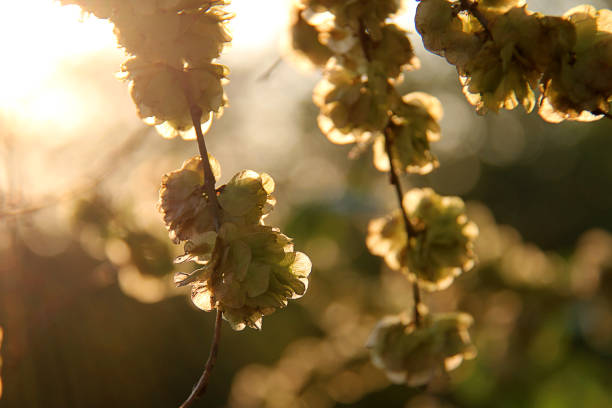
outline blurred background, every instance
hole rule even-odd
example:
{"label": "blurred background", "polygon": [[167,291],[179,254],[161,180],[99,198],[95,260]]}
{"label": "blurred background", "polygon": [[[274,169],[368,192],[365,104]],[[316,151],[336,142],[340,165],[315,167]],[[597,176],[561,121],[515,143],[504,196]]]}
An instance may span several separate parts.
{"label": "blurred background", "polygon": [[[397,201],[385,175],[373,169],[369,150],[353,160],[347,157],[350,147],[332,146],[318,130],[311,92],[321,73],[305,70],[286,50],[290,0],[232,0],[234,43],[221,60],[232,69],[227,94],[231,105],[206,136],[209,149],[222,164],[222,183],[243,168],[268,172],[276,179],[278,205],[268,221],[293,238],[298,250],[308,253],[314,264],[308,294],[264,320],[263,331],[234,332],[224,323],[219,359],[206,395],[196,406],[239,408],[405,407],[409,408],[476,407],[603,408],[612,404],[612,122],[549,124],[520,110],[478,117],[462,96],[455,70],[440,58],[425,52],[418,34],[410,34],[424,69],[406,75],[402,91],[427,91],[443,101],[442,140],[433,146],[442,166],[429,176],[406,178],[405,187],[430,185],[442,194],[462,196],[468,203],[469,215],[480,227],[478,268],[460,277],[450,289],[424,297],[432,311],[464,310],[475,317],[472,337],[479,351],[478,357],[425,388],[414,389],[392,384],[370,363],[364,344],[375,322],[384,315],[400,313],[413,305],[408,282],[366,251],[364,240],[368,221],[391,210]],[[1,1],[0,6],[0,226],[0,325],[3,329],[0,407],[176,407],[185,399],[203,369],[211,339],[214,314],[198,311],[190,302],[187,289],[174,289],[172,258],[182,251],[171,243],[155,207],[161,176],[198,152],[195,141],[164,140],[139,120],[125,84],[113,78],[125,56],[116,46],[109,23],[81,16],[77,7],[62,7],[50,0]],[[530,9],[558,15],[581,2],[531,0]],[[411,30],[416,1],[408,0],[398,23]],[[612,1],[591,1],[597,8],[610,8]]]}

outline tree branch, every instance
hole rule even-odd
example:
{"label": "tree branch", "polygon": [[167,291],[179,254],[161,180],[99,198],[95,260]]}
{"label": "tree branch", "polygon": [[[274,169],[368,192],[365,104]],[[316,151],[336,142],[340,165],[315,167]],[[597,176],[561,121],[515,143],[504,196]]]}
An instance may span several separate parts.
{"label": "tree branch", "polygon": [[269,79],[272,74],[276,69],[283,62],[283,58],[279,56],[265,71],[256,78],[256,81],[265,81]]}
{"label": "tree branch", "polygon": [[[215,185],[216,181],[210,163],[203,133],[201,127],[202,109],[189,99],[189,93],[186,88],[185,93],[191,106],[190,111],[192,121],[197,137],[198,146],[203,165],[204,177],[204,191],[207,197],[208,203],[212,206],[214,219],[215,229],[218,232],[220,228],[220,208],[216,193]],[[203,372],[188,398],[185,401],[179,408],[189,408],[199,397],[205,393],[212,371],[216,363],[220,339],[222,315],[222,311],[217,308],[213,338],[208,359]]]}
{"label": "tree branch", "polygon": [[220,226],[220,206],[217,197],[215,188],[216,180],[213,173],[208,156],[208,153],[201,127],[201,122],[202,110],[196,105],[192,103],[191,110],[191,116],[193,124],[197,137],[198,146],[203,165],[204,177],[204,192],[206,193],[208,202],[212,205],[215,227],[216,231],[218,231]]}
{"label": "tree branch", "polygon": [[[398,174],[398,169],[396,168],[392,158],[392,153],[393,140],[390,132],[390,128],[386,127],[384,131],[385,143],[385,147],[390,165],[389,178],[390,176],[390,182],[394,187],[398,201],[398,203],[402,216],[407,236],[407,247],[410,248],[410,239],[417,236],[418,234],[408,217],[403,205],[403,192]],[[369,46],[370,39],[366,30],[364,22],[359,20],[359,30],[358,34],[361,47],[368,62],[371,62],[372,58]],[[416,278],[412,283],[414,304],[414,320],[417,327],[420,327],[422,323],[422,317],[419,310],[419,306],[421,303],[420,289]]]}
{"label": "tree branch", "polygon": [[487,19],[478,8],[478,2],[470,0],[460,0],[460,10],[468,11],[470,13],[478,20],[483,27],[488,36],[492,39],[492,34],[489,28],[489,24]]}
{"label": "tree branch", "polygon": [[[393,140],[390,129],[388,126],[384,132],[386,152],[389,160],[390,166],[389,174],[390,178],[390,183],[394,186],[399,205],[404,223],[407,236],[407,247],[410,248],[410,239],[419,235],[419,233],[414,227],[410,221],[403,204],[403,200],[404,194],[398,174],[399,174],[392,158]],[[414,320],[417,327],[420,327],[422,322],[422,317],[419,310],[419,306],[421,303],[420,289],[416,278],[412,283],[414,304]]]}
{"label": "tree branch", "polygon": [[87,180],[61,193],[49,194],[42,196],[31,202],[26,204],[15,206],[10,206],[0,208],[0,220],[5,219],[18,217],[34,213],[76,198],[89,192],[97,187],[102,183],[114,172],[118,169],[121,162],[135,152],[141,147],[143,139],[147,136],[150,131],[150,127],[145,127],[140,129],[128,136],[127,140],[116,148],[105,153],[100,165],[90,166],[93,170],[86,178]]}
{"label": "tree branch", "polygon": [[206,363],[204,371],[189,396],[179,408],[189,408],[199,397],[205,393],[210,377],[212,371],[216,362],[217,357],[221,331],[221,326],[222,312],[218,309],[217,312],[215,322],[214,335],[210,350],[209,356]]}

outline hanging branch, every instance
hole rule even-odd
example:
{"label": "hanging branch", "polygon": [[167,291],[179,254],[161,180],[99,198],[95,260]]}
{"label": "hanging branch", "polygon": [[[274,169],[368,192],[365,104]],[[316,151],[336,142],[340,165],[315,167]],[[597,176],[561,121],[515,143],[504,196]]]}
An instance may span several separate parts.
{"label": "hanging branch", "polygon": [[214,336],[207,361],[203,372],[197,383],[189,396],[179,408],[189,408],[199,397],[205,393],[210,377],[212,371],[216,362],[220,338],[221,328],[222,312],[218,309],[217,312],[215,322]]}
{"label": "hanging branch", "polygon": [[492,34],[489,28],[489,24],[487,19],[478,8],[478,2],[469,0],[460,0],[460,11],[467,11],[473,15],[480,23],[489,37],[493,39]]}
{"label": "hanging branch", "polygon": [[[390,164],[389,176],[390,184],[394,187],[404,223],[405,229],[407,236],[407,246],[409,249],[411,238],[416,237],[418,233],[410,221],[403,205],[403,199],[404,195],[397,169],[392,158],[392,146],[393,142],[389,126],[384,131],[386,153]],[[421,296],[418,281],[416,277],[412,283],[414,304],[413,316],[416,326],[420,328],[422,321],[422,317],[419,308],[421,301]],[[368,62],[372,60],[370,49],[368,43],[370,40],[363,21],[359,21],[359,39],[361,47]],[[396,92],[393,88],[391,92]]]}
{"label": "hanging branch", "polygon": [[202,132],[200,119],[202,115],[202,110],[196,104],[191,104],[191,116],[194,128],[196,132],[199,151],[202,161],[204,173],[204,192],[206,193],[207,199],[212,206],[214,217],[215,229],[218,233],[220,225],[220,206],[217,197],[215,186],[216,181],[209,161],[207,148],[205,142],[203,132]]}
{"label": "hanging branch", "polygon": [[[390,166],[389,174],[390,182],[394,187],[404,223],[407,237],[407,246],[410,247],[410,239],[419,235],[410,221],[403,204],[403,199],[404,195],[397,169],[392,158],[392,152],[393,144],[392,135],[389,128],[387,127],[384,132],[386,152],[389,160]],[[417,327],[420,327],[422,322],[422,317],[419,308],[421,301],[420,289],[416,277],[412,283],[414,303],[414,320]]]}
{"label": "hanging branch", "polygon": [[[191,116],[193,124],[197,137],[198,146],[203,165],[204,177],[204,191],[210,204],[213,209],[215,229],[218,233],[220,225],[220,208],[217,197],[215,187],[216,181],[208,157],[208,153],[201,127],[201,121],[202,111],[197,105],[191,104]],[[222,319],[222,311],[218,308],[217,311],[214,328],[214,333],[209,355],[202,374],[193,389],[190,395],[179,408],[189,408],[198,398],[204,394],[208,385],[212,371],[216,363],[220,339]]]}
{"label": "hanging branch", "polygon": [[150,127],[140,129],[129,135],[125,142],[106,153],[100,164],[86,178],[87,180],[60,193],[50,194],[42,196],[27,204],[19,205],[15,207],[11,206],[0,208],[0,220],[13,218],[31,214],[60,204],[64,202],[73,200],[88,193],[99,186],[119,168],[119,164],[137,151],[141,146],[144,139],[149,135]]}

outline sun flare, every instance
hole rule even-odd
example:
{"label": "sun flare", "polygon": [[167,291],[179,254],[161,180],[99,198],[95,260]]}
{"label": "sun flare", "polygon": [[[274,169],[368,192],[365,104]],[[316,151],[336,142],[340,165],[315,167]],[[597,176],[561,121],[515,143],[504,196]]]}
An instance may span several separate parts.
{"label": "sun flare", "polygon": [[[44,105],[51,107],[43,117],[68,111],[70,107],[64,105],[72,103],[69,94],[57,99],[57,73],[61,68],[62,64],[76,55],[100,51],[105,48],[116,48],[111,26],[108,22],[92,18],[83,17],[79,8],[74,6],[63,6],[51,0],[22,0],[0,2],[0,51],[3,61],[0,67],[0,112],[6,115],[33,116],[39,118],[41,114],[40,107]],[[48,105],[50,101],[54,102],[52,106]]]}

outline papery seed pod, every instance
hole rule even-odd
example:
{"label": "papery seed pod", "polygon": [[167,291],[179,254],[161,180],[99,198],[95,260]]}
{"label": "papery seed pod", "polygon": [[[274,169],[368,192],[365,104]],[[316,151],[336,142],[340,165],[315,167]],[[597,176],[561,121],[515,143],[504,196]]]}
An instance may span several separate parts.
{"label": "papery seed pod", "polygon": [[[176,243],[187,240],[198,234],[213,230],[214,226],[214,214],[204,193],[204,175],[201,157],[197,156],[184,162],[181,168],[163,176],[159,197],[158,208],[170,233],[170,238]],[[216,180],[220,177],[220,165],[213,156],[209,154],[209,161]]]}
{"label": "papery seed pod", "polygon": [[209,64],[204,67],[184,71],[175,69],[163,64],[156,64],[136,57],[127,61],[122,67],[122,78],[130,81],[130,92],[133,100],[137,107],[139,116],[148,124],[158,125],[157,129],[165,138],[172,138],[180,135],[186,138],[195,139],[190,108],[194,105],[202,111],[201,121],[206,124],[210,119],[213,112],[220,113],[226,102],[222,86],[222,81],[228,74],[227,68],[221,65]]}
{"label": "papery seed pod", "polygon": [[224,221],[239,224],[257,224],[262,222],[262,218],[266,216],[274,208],[275,202],[275,198],[271,195],[274,190],[275,184],[273,180],[268,174],[264,173],[259,174],[251,170],[243,170],[234,176],[221,190],[219,197],[219,202],[224,212],[223,217]]}
{"label": "papery seed pod", "polygon": [[316,87],[313,94],[313,101],[321,110],[318,121],[320,129],[333,143],[342,144],[361,142],[370,137],[372,133],[382,131],[389,120],[389,109],[393,98],[388,92],[387,78],[374,73],[366,79],[339,66],[333,58],[327,66],[325,77]]}
{"label": "papery seed pod", "polygon": [[319,32],[316,26],[310,25],[302,15],[302,9],[294,6],[291,11],[290,34],[290,43],[293,51],[301,57],[306,58],[313,66],[323,67],[333,55],[333,52],[324,44],[319,39]]}
{"label": "papery seed pod", "polygon": [[468,220],[465,214],[465,205],[459,197],[439,196],[431,188],[414,189],[405,194],[403,201],[403,206],[407,213],[410,221],[420,233],[415,237],[411,237],[411,242],[404,255],[404,263],[408,268],[410,274],[414,274],[423,287],[430,290],[440,290],[448,287],[456,276],[471,269],[475,263],[474,242],[478,234],[478,229],[476,225]]}
{"label": "papery seed pod", "polygon": [[[391,155],[395,168],[409,173],[426,174],[438,166],[438,161],[430,149],[430,143],[438,141],[440,137],[440,127],[438,122],[442,117],[442,107],[437,98],[419,91],[405,95],[402,99],[402,103],[395,107],[389,124],[386,130],[386,137],[390,138]],[[381,171],[390,171],[389,157],[385,140],[385,135],[377,135],[373,147],[375,167]]]}
{"label": "papery seed pod", "polygon": [[396,210],[387,216],[371,220],[368,226],[368,233],[366,239],[366,245],[371,253],[377,256],[383,257],[386,263],[391,269],[400,270],[402,265],[402,256],[406,248],[407,240],[404,222],[400,210]]}
{"label": "papery seed pod", "polygon": [[483,114],[489,111],[497,112],[501,109],[512,110],[521,104],[528,113],[535,107],[535,97],[534,90],[541,75],[537,70],[529,69],[514,58],[515,49],[514,45],[510,44],[500,50],[493,42],[488,42],[466,67],[460,71],[464,94],[469,102],[476,107],[478,113]]}
{"label": "papery seed pod", "polygon": [[383,257],[390,268],[405,271],[410,279],[416,279],[423,288],[430,290],[441,290],[449,286],[456,276],[471,269],[475,262],[474,241],[478,233],[477,226],[466,218],[464,202],[458,197],[445,197],[437,195],[432,189],[413,189],[404,195],[403,206],[415,232],[408,241],[402,214],[397,211],[388,216],[370,221],[366,243],[371,253]]}
{"label": "papery seed pod", "polygon": [[380,40],[371,42],[371,50],[368,51],[370,59],[377,62],[382,68],[382,72],[389,78],[396,78],[401,74],[402,70],[414,70],[420,68],[420,63],[414,52],[406,31],[393,24],[386,24],[380,28]]}
{"label": "papery seed pod", "polygon": [[612,98],[612,11],[606,9],[598,10],[590,6],[579,6],[568,11],[563,18],[574,25],[576,36],[572,51],[560,64],[552,67],[546,74],[541,87],[543,98],[539,113],[545,120],[555,123],[563,120],[592,121],[601,118],[598,112],[605,113],[609,112]]}
{"label": "papery seed pod", "polygon": [[222,311],[225,318],[235,330],[241,330],[245,327],[261,328],[262,317],[271,313],[287,304],[288,300],[301,297],[306,292],[311,265],[310,261],[305,254],[295,251],[290,239],[274,228],[260,225],[241,226],[226,222],[221,228],[209,261],[204,267],[196,271],[191,275],[177,275],[176,281],[179,285],[192,284],[192,300],[197,307],[207,311],[216,308]]}
{"label": "papery seed pod", "polygon": [[[476,28],[471,21],[456,13],[453,2],[446,0],[421,0],[418,5],[415,20],[415,26],[422,38],[425,47],[430,51],[447,59],[449,63],[461,68],[470,61],[483,45],[484,41],[480,36],[473,35],[472,29]],[[482,26],[477,28],[482,31]]]}
{"label": "papery seed pod", "polygon": [[143,14],[136,9],[123,8],[121,13],[117,13],[111,18],[115,25],[115,34],[119,43],[130,54],[146,60],[171,66],[179,70],[186,64],[191,67],[198,68],[208,65],[213,59],[218,57],[226,45],[232,40],[227,30],[226,21],[233,16],[217,7],[207,9],[195,9],[184,11],[180,13],[156,11],[150,14]]}
{"label": "papery seed pod", "polygon": [[402,316],[385,318],[378,323],[370,336],[367,345],[370,349],[372,362],[378,367],[384,370],[391,381],[395,383],[404,383],[411,387],[415,387],[427,384],[436,376],[445,371],[450,371],[459,366],[464,359],[473,359],[477,352],[470,339],[468,329],[473,323],[473,318],[465,313],[427,314],[419,327]]}

